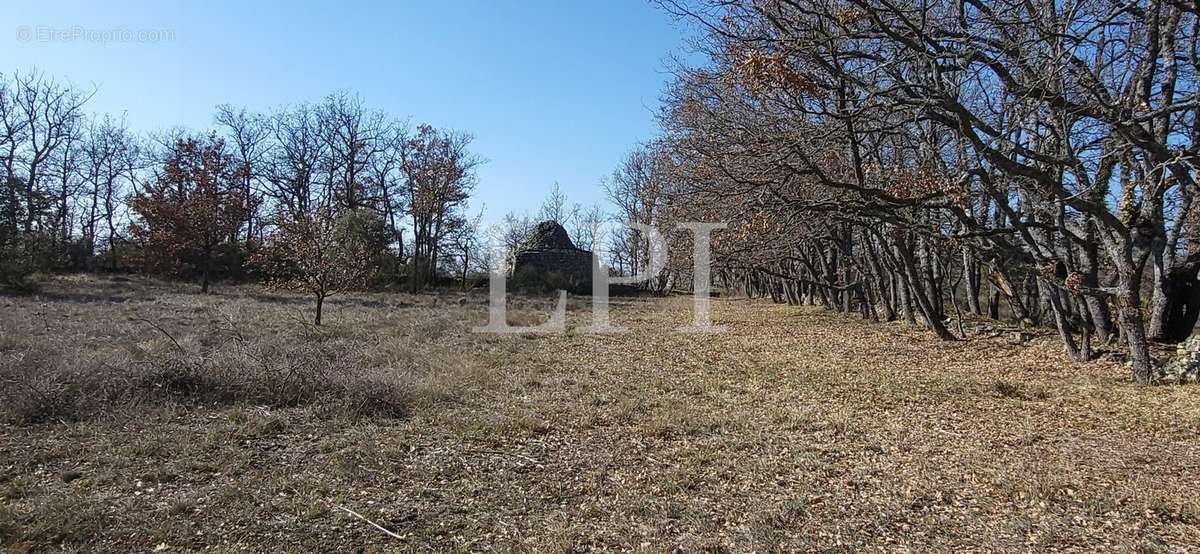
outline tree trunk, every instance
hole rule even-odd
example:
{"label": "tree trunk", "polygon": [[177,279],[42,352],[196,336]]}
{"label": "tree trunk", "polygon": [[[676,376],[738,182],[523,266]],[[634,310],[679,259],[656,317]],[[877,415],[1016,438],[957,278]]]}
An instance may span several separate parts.
{"label": "tree trunk", "polygon": [[[1112,317],[1106,299],[1093,295],[1088,295],[1083,299],[1099,342],[1109,342],[1114,336]],[[1095,239],[1095,225],[1089,222],[1087,232],[1085,246],[1081,249],[1080,268],[1083,278],[1083,286],[1090,288],[1095,288],[1099,286],[1098,261],[1098,250]]]}
{"label": "tree trunk", "polygon": [[1092,331],[1095,326],[1094,322],[1090,321],[1090,312],[1086,303],[1086,299],[1080,296],[1075,296],[1079,312],[1085,320],[1082,326],[1080,344],[1080,352],[1084,362],[1093,359],[1094,355],[1092,344]]}
{"label": "tree trunk", "polygon": [[317,293],[316,298],[317,299],[316,306],[316,312],[314,322],[316,326],[322,326],[323,306],[326,294],[322,293]]}
{"label": "tree trunk", "polygon": [[1066,352],[1071,359],[1078,362],[1088,361],[1075,341],[1066,313],[1061,290],[1056,289],[1051,285],[1039,279],[1039,283],[1042,290],[1042,296],[1046,298],[1062,343]]}
{"label": "tree trunk", "polygon": [[966,277],[965,281],[968,306],[972,314],[979,316],[985,315],[979,300],[981,284],[981,273],[980,264],[971,253],[970,250],[964,247],[962,253],[963,271]]}
{"label": "tree trunk", "polygon": [[919,282],[913,280],[930,276],[924,271],[919,269],[910,252],[903,245],[897,245],[896,249],[898,258],[902,264],[901,278],[908,291],[908,295],[915,303],[928,327],[939,338],[945,340],[955,340],[956,338],[946,327],[941,318],[941,311],[935,308],[932,300],[927,297],[927,289]]}
{"label": "tree trunk", "polygon": [[1161,342],[1176,343],[1184,341],[1191,335],[1200,314],[1200,285],[1197,281],[1197,277],[1200,272],[1200,264],[1194,264],[1172,271],[1160,271],[1156,269],[1154,294],[1151,306],[1151,318],[1148,333],[1153,340]]}
{"label": "tree trunk", "polygon": [[894,275],[896,282],[892,288],[893,292],[897,295],[897,304],[899,305],[902,316],[905,321],[910,324],[915,324],[916,320],[913,311],[908,286],[904,279],[898,275]]}
{"label": "tree trunk", "polygon": [[210,285],[211,261],[210,256],[205,259],[203,271],[202,272],[202,283],[201,292],[204,294],[208,294]]}
{"label": "tree trunk", "polygon": [[1129,349],[1130,357],[1130,363],[1134,379],[1138,383],[1148,383],[1151,376],[1151,361],[1144,323],[1141,311],[1141,296],[1138,280],[1131,270],[1120,271],[1119,281],[1118,312],[1118,319],[1122,335]]}

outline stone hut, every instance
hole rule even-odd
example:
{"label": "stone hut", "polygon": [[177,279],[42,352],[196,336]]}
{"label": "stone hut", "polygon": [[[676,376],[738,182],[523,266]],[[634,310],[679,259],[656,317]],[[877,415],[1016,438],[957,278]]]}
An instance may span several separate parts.
{"label": "stone hut", "polygon": [[578,293],[586,293],[591,291],[592,263],[592,252],[580,249],[574,245],[565,229],[555,221],[547,221],[537,224],[519,248],[515,251],[510,265],[514,279],[521,284],[531,284],[552,288],[563,289]]}

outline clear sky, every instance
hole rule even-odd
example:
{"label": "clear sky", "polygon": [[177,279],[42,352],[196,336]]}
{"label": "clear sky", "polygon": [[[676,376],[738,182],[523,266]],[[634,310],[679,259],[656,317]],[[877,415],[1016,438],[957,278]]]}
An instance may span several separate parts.
{"label": "clear sky", "polygon": [[345,88],[360,94],[367,105],[400,117],[475,134],[474,150],[489,161],[481,169],[474,210],[485,204],[489,222],[511,210],[533,212],[556,180],[574,202],[604,201],[598,182],[635,143],[654,137],[654,116],[673,56],[683,52],[686,30],[646,0],[322,2],[208,1],[96,1],[10,0],[0,12],[0,71],[39,69],[83,88],[99,87],[89,107],[99,113],[126,114],[129,124],[143,132],[179,125],[195,129],[211,128],[214,105],[227,102],[262,112],[284,104],[319,100],[332,91]]}

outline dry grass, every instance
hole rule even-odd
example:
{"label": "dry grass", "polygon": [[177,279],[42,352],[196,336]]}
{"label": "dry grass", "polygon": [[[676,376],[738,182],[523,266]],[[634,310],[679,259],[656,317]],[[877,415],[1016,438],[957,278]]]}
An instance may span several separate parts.
{"label": "dry grass", "polygon": [[[12,549],[150,550],[160,545],[174,549],[479,550],[561,551],[1030,550],[1162,552],[1200,549],[1200,387],[1134,387],[1117,364],[1064,364],[1052,340],[1013,347],[1000,340],[944,344],[900,325],[871,325],[807,309],[722,299],[714,306],[727,334],[697,337],[667,331],[688,321],[686,301],[632,301],[613,308],[614,318],[633,330],[625,335],[491,336],[467,331],[485,320],[483,297],[367,295],[342,298],[330,308],[328,328],[314,329],[300,322],[308,301],[244,288],[205,298],[173,285],[86,280],[56,282],[40,297],[0,299],[0,368],[9,375],[43,374],[59,388],[87,380],[61,422],[0,426],[0,543]],[[191,394],[154,394],[140,377],[170,358],[200,366],[213,381]],[[318,370],[313,391],[297,399],[275,392],[281,369],[305,361]],[[513,321],[536,322],[545,300],[521,300]],[[404,537],[396,540],[336,507],[343,506]],[[267,380],[255,371],[257,359],[267,359]],[[151,319],[180,344],[146,324]]]}

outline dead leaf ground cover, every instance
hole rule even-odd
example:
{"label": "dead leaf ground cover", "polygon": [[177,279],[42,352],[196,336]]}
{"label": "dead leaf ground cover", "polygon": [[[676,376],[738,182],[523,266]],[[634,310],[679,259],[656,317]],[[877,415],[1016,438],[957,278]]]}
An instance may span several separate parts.
{"label": "dead leaf ground cover", "polygon": [[[1200,547],[1200,388],[1134,386],[1116,363],[1070,364],[1049,339],[1013,347],[998,339],[945,343],[902,325],[874,325],[812,309],[737,300],[716,300],[715,319],[727,332],[699,337],[670,331],[691,320],[687,299],[626,300],[613,307],[614,320],[631,330],[619,335],[584,335],[585,304],[572,304],[572,332],[565,335],[485,335],[468,332],[486,319],[483,296],[378,294],[343,297],[331,305],[327,327],[318,330],[301,323],[307,300],[238,287],[207,298],[180,286],[146,281],[60,280],[39,297],[0,298],[4,364],[34,356],[47,372],[100,359],[109,365],[175,351],[177,346],[142,320],[155,321],[182,349],[202,359],[229,359],[231,344],[294,346],[295,354],[402,377],[405,407],[402,417],[375,417],[308,404],[277,408],[248,402],[216,403],[129,402],[83,420],[0,426],[0,543],[12,550],[145,550],[581,551],[929,551],[1189,551]],[[534,323],[549,309],[545,299],[516,299],[513,322]],[[395,539],[338,507],[349,509],[402,537]]]}

